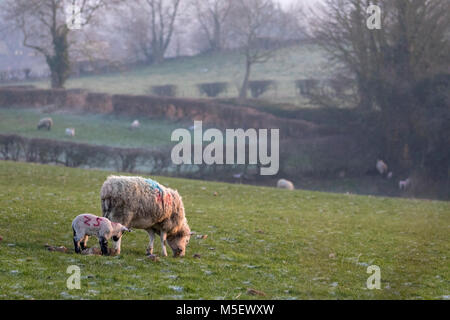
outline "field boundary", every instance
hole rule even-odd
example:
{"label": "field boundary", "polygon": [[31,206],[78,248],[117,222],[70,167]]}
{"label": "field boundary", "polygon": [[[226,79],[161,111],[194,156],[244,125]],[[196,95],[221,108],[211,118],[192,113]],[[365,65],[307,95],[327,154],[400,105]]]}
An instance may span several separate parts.
{"label": "field boundary", "polygon": [[56,109],[67,109],[73,111],[106,114],[122,115],[137,117],[143,117],[155,119],[168,119],[172,121],[200,121],[209,126],[215,126],[219,128],[268,129],[280,129],[280,137],[285,138],[292,137],[303,138],[333,134],[330,129],[305,120],[280,118],[268,113],[256,110],[252,108],[235,105],[227,105],[206,99],[192,99],[150,96],[144,95],[113,95],[102,93],[95,93],[80,89],[40,89],[18,86],[20,87],[0,87],[0,107],[19,107],[36,108],[52,106]]}
{"label": "field boundary", "polygon": [[42,138],[30,138],[15,134],[0,134],[0,160],[58,165],[69,167],[74,167],[107,170],[113,170],[119,172],[173,176],[188,178],[212,178],[219,179],[232,176],[232,172],[236,170],[242,170],[247,173],[246,177],[251,176],[253,180],[259,177],[256,173],[254,166],[248,165],[180,165],[173,165],[171,158],[170,145],[153,148],[130,148],[116,147]]}
{"label": "field boundary", "polygon": [[130,172],[135,172],[139,167],[146,166],[153,173],[164,173],[170,164],[170,154],[169,149],[164,147],[152,149],[140,148],[125,148],[90,144],[59,140],[36,138],[29,138],[14,134],[0,134],[0,160],[6,160],[32,162],[37,163],[63,165],[69,167],[78,167],[104,169],[113,169],[117,171]]}

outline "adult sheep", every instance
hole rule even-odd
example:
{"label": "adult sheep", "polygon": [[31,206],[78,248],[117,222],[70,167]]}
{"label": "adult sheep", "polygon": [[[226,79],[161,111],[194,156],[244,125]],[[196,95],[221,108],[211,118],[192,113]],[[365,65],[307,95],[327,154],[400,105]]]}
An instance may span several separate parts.
{"label": "adult sheep", "polygon": [[[116,176],[109,176],[101,188],[101,200],[103,216],[114,222],[120,223],[128,228],[144,229],[149,233],[150,241],[147,250],[148,255],[153,253],[153,244],[155,233],[160,234],[163,256],[167,256],[165,245],[166,240],[172,250],[174,257],[185,255],[185,250],[190,238],[190,229],[187,223],[183,202],[181,197],[177,191],[163,186],[153,180],[140,177]],[[120,253],[120,246],[121,238],[115,244],[116,253]]]}
{"label": "adult sheep", "polygon": [[294,185],[291,181],[284,179],[279,179],[277,183],[277,188],[283,189],[294,190]]}
{"label": "adult sheep", "polygon": [[52,118],[46,117],[48,118],[42,118],[39,122],[37,126],[38,131],[39,130],[43,128],[48,129],[46,130],[50,131],[52,126],[53,126],[53,122]]}
{"label": "adult sheep", "polygon": [[130,130],[135,130],[140,128],[140,124],[139,120],[134,120],[130,126]]}
{"label": "adult sheep", "polygon": [[380,175],[382,175],[387,174],[388,170],[388,166],[387,165],[383,160],[379,159],[378,159],[376,163],[376,168],[378,171]]}

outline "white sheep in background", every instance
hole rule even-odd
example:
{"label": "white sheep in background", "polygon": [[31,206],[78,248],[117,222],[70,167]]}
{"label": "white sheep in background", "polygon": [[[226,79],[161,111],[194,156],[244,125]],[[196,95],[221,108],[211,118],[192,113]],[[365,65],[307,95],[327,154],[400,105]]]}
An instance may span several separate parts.
{"label": "white sheep in background", "polygon": [[388,173],[387,178],[388,179],[392,179],[393,175],[393,172],[392,171]]}
{"label": "white sheep in background", "polygon": [[376,164],[376,168],[380,174],[381,175],[382,175],[386,174],[388,170],[388,166],[386,164],[383,160],[378,159]]}
{"label": "white sheep in background", "polygon": [[233,174],[233,178],[238,179],[239,179],[243,178],[244,174],[243,173],[239,173],[237,174]]}
{"label": "white sheep in background", "polygon": [[52,118],[42,118],[39,122],[37,126],[38,131],[39,130],[43,128],[48,129],[46,130],[50,131],[52,126],[53,126],[53,122]]}
{"label": "white sheep in background", "polygon": [[73,128],[66,128],[65,130],[65,134],[68,136],[74,137],[75,135],[75,129]]}
{"label": "white sheep in background", "polygon": [[407,180],[403,180],[399,181],[399,188],[400,190],[404,190],[408,189],[411,185],[411,183],[412,183],[410,178],[405,179]]}
{"label": "white sheep in background", "polygon": [[116,242],[120,240],[124,232],[131,232],[128,228],[119,223],[111,222],[108,218],[100,217],[86,213],[77,216],[72,222],[73,236],[73,240],[76,253],[79,253],[86,248],[87,241],[89,236],[95,236],[99,239],[102,255],[108,255],[108,246],[107,248],[108,241],[111,237]]}
{"label": "white sheep in background", "polygon": [[279,179],[277,183],[277,188],[283,189],[294,190],[294,185],[291,181],[284,179]]}
{"label": "white sheep in background", "polygon": [[138,120],[134,120],[131,125],[130,128],[132,130],[139,129],[140,127],[140,122]]}
{"label": "white sheep in background", "polygon": [[[167,256],[165,245],[166,239],[173,252],[174,257],[185,255],[185,250],[190,238],[190,229],[186,220],[183,202],[181,197],[177,191],[163,186],[157,182],[150,179],[146,179],[139,177],[117,176],[110,176],[104,183],[101,189],[101,199],[103,216],[130,228],[145,229],[149,235],[150,241],[147,250],[147,254],[153,254],[153,244],[155,233],[160,236],[163,256]],[[115,244],[115,248],[120,254],[120,238]]]}

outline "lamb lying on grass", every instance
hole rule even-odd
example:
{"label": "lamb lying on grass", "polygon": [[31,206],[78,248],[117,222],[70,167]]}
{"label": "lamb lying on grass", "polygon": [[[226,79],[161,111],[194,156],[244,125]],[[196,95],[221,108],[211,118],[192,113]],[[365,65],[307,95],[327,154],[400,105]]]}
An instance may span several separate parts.
{"label": "lamb lying on grass", "polygon": [[[190,229],[187,223],[183,202],[181,197],[177,191],[166,187],[153,180],[139,177],[115,176],[110,176],[104,183],[101,189],[101,199],[103,216],[131,228],[143,229],[148,232],[150,239],[147,251],[148,255],[153,253],[153,244],[155,233],[160,236],[162,248],[163,256],[167,256],[165,245],[166,239],[173,252],[174,257],[184,256],[186,248],[190,238]],[[120,254],[120,238],[116,243],[116,249]]]}
{"label": "lamb lying on grass", "polygon": [[74,235],[73,240],[76,253],[80,253],[87,248],[86,246],[89,236],[95,236],[99,239],[102,255],[108,255],[108,241],[111,237],[116,243],[122,236],[125,231],[130,232],[129,229],[119,223],[112,222],[108,219],[103,217],[98,217],[88,213],[79,215],[73,220],[72,227]]}

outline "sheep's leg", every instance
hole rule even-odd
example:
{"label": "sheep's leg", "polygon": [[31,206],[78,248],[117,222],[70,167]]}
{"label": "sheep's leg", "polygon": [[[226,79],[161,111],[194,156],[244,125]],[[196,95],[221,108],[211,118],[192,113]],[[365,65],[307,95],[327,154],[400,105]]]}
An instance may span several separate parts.
{"label": "sheep's leg", "polygon": [[85,250],[86,248],[87,243],[89,236],[87,235],[85,235],[82,239],[80,243],[81,247],[81,250]]}
{"label": "sheep's leg", "polygon": [[149,255],[153,254],[153,252],[155,233],[153,229],[149,229],[145,231],[147,231],[149,235],[149,243],[146,254]]}
{"label": "sheep's leg", "polygon": [[102,255],[108,255],[108,242],[106,238],[104,237],[100,237],[99,242],[101,249]]}
{"label": "sheep's leg", "polygon": [[122,237],[119,237],[117,241],[113,241],[115,254],[119,255],[120,254],[121,246],[121,241]]}
{"label": "sheep's leg", "polygon": [[81,253],[80,244],[80,240],[83,238],[76,234],[74,227],[73,229],[72,227],[73,231],[73,238],[74,248],[76,253]]}
{"label": "sheep's leg", "polygon": [[[107,207],[111,205],[110,203],[103,202],[105,203],[102,203],[103,216],[104,216],[114,222],[120,223],[128,228],[130,228],[131,224],[131,217],[133,217],[133,213],[128,211],[125,211],[125,212],[121,210],[117,211],[117,209],[113,209],[109,212]],[[121,244],[122,236],[116,241],[113,240],[115,254],[119,255],[121,251]],[[120,219],[115,219],[115,217],[120,217]]]}
{"label": "sheep's leg", "polygon": [[75,252],[77,253],[81,253],[80,242],[77,238],[78,237],[74,237],[73,239]]}
{"label": "sheep's leg", "polygon": [[163,256],[167,256],[167,251],[165,245],[166,240],[167,236],[166,232],[165,232],[161,230],[160,236],[162,249],[162,254]]}

